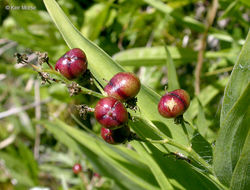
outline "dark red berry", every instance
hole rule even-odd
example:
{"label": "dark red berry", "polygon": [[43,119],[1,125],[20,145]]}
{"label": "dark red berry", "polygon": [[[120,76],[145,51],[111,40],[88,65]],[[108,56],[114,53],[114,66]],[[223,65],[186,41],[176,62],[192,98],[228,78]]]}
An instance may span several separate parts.
{"label": "dark red berry", "polygon": [[99,178],[100,180],[101,176],[99,173],[98,173],[94,173],[94,177]]}
{"label": "dark red berry", "polygon": [[79,174],[82,170],[82,166],[78,163],[74,165],[72,169],[74,170],[72,171],[76,174]]}
{"label": "dark red berry", "polygon": [[80,49],[78,48],[74,48],[67,52],[60,58],[59,59],[56,64],[55,69],[59,71],[63,76],[70,80],[78,77],[85,73],[87,68],[87,61],[85,53]]}
{"label": "dark red berry", "polygon": [[128,72],[121,72],[112,77],[112,78],[109,82],[105,87],[104,90],[108,95],[118,99],[119,100],[123,101],[134,97],[137,95],[140,89],[141,83],[140,85],[140,81],[137,76],[132,73]]}
{"label": "dark red berry", "polygon": [[116,144],[125,143],[127,140],[130,134],[130,130],[128,126],[123,126],[123,127],[113,130],[102,127],[101,130],[101,135],[102,137],[107,143],[112,144]]}
{"label": "dark red berry", "polygon": [[128,121],[128,114],[126,109],[122,103],[118,100],[112,97],[107,97],[105,98],[100,99],[95,108],[95,112],[94,113],[97,120],[100,124],[107,128],[114,129],[119,127]]}
{"label": "dark red berry", "polygon": [[160,114],[164,117],[169,118],[174,118],[181,115],[186,111],[189,106],[190,102],[190,98],[188,93],[184,90],[180,89],[178,89],[171,92],[166,93],[160,100],[159,104],[158,105],[158,110]]}

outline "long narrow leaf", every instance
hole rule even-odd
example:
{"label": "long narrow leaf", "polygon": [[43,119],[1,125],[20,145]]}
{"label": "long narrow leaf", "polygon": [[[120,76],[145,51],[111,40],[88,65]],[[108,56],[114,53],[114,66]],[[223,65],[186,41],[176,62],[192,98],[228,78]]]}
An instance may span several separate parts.
{"label": "long narrow leaf", "polygon": [[173,62],[171,55],[166,45],[165,48],[165,49],[167,57],[167,62],[168,78],[168,90],[171,91],[177,89],[181,88],[180,87],[178,80],[178,79],[174,63]]}
{"label": "long narrow leaf", "polygon": [[[222,183],[228,186],[230,185],[233,173],[241,155],[244,156],[242,150],[246,143],[248,145],[247,139],[247,135],[249,132],[250,126],[249,128],[250,118],[250,108],[249,104],[250,100],[250,83],[249,83],[242,95],[229,112],[221,125],[221,130],[220,130],[216,144],[214,156],[214,168],[217,176]],[[250,156],[249,158],[244,160],[247,162],[241,163],[241,168],[243,164],[247,167],[249,162]],[[241,174],[246,178],[248,174]],[[242,183],[247,183],[243,181]]]}
{"label": "long narrow leaf", "polygon": [[[110,177],[115,180],[118,184],[123,186],[129,189],[133,188],[138,189],[153,189],[157,190],[158,188],[153,177],[150,172],[147,171],[147,167],[143,164],[135,160],[128,154],[120,150],[118,150],[114,147],[110,147],[105,144],[97,138],[92,136],[88,135],[83,131],[73,128],[58,120],[51,122],[45,121],[39,122],[42,124],[54,134],[57,139],[71,148],[71,147],[75,147],[73,150],[78,152],[81,151],[80,155],[86,154],[88,158],[95,167],[100,169],[102,174]],[[81,145],[80,147],[73,139],[76,139]],[[126,182],[121,180],[126,178]],[[100,161],[104,163],[106,164],[100,164]],[[111,170],[113,172],[108,172]],[[81,147],[81,150],[78,148]]]}
{"label": "long narrow leaf", "polygon": [[249,32],[245,43],[243,47],[242,48],[241,52],[232,72],[231,76],[224,93],[224,98],[221,113],[220,123],[223,123],[225,119],[227,114],[234,104],[238,99],[246,87],[248,83],[250,80],[249,74],[250,56],[250,32]]}
{"label": "long narrow leaf", "polygon": [[232,178],[230,188],[234,190],[248,190],[250,186],[250,158],[249,160],[250,156],[250,130],[246,139],[246,142],[242,150],[242,152],[238,162],[235,168]]}

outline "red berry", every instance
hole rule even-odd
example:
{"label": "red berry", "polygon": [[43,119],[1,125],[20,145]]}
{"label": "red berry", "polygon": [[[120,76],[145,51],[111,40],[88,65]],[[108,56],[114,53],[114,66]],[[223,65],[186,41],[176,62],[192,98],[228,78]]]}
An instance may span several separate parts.
{"label": "red berry", "polygon": [[158,105],[158,110],[160,114],[164,117],[169,118],[174,118],[181,115],[186,111],[189,106],[190,102],[190,98],[188,93],[184,90],[180,89],[178,89],[171,92],[166,93],[161,99]]}
{"label": "red berry", "polygon": [[94,177],[99,178],[100,180],[101,176],[101,175],[97,173],[94,173]]}
{"label": "red berry", "polygon": [[78,77],[85,73],[87,68],[87,59],[85,54],[82,50],[78,48],[74,48],[64,54],[57,62],[55,68],[55,70],[59,70],[60,73],[65,77],[70,80]]}
{"label": "red berry", "polygon": [[101,135],[102,137],[107,143],[112,144],[116,144],[125,143],[127,140],[130,134],[130,130],[128,126],[123,126],[123,127],[113,130],[102,127],[101,130]]}
{"label": "red berry", "polygon": [[100,99],[95,108],[95,112],[94,113],[97,120],[100,124],[107,128],[113,129],[116,128],[120,127],[122,125],[127,122],[128,118],[128,114],[126,109],[122,103],[118,100],[112,97],[108,97]]}
{"label": "red berry", "polygon": [[121,72],[112,77],[112,78],[109,82],[105,87],[104,90],[108,95],[118,99],[122,101],[125,100],[135,97],[138,93],[140,89],[141,83],[140,85],[140,81],[137,76],[132,73],[128,72]]}
{"label": "red berry", "polygon": [[82,170],[82,166],[78,163],[74,165],[72,169],[74,170],[72,171],[76,174],[79,174]]}

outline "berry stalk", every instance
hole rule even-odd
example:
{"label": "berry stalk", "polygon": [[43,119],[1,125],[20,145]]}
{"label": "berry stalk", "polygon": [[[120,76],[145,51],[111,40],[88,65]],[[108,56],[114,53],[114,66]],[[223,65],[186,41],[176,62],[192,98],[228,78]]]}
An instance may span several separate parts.
{"label": "berry stalk", "polygon": [[[81,89],[79,93],[85,94],[92,95],[98,98],[102,98],[106,97],[102,94],[86,88],[79,85],[80,89]],[[62,82],[66,84],[67,85],[73,84],[71,83],[73,82],[64,77],[62,77],[62,75],[56,71],[54,70],[46,69],[42,71],[44,71],[44,72],[52,74],[57,76],[61,78],[62,79],[64,80]]]}

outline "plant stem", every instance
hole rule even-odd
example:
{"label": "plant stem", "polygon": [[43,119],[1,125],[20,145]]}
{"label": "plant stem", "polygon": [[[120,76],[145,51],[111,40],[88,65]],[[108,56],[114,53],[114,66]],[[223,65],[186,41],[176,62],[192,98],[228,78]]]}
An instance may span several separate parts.
{"label": "plant stem", "polygon": [[80,85],[81,91],[80,93],[85,94],[91,95],[96,97],[98,98],[102,98],[106,97],[102,94],[89,89],[85,88],[81,86]]}
{"label": "plant stem", "polygon": [[218,74],[227,72],[232,71],[233,67],[234,66],[232,66],[224,68],[209,72],[205,73],[204,76],[210,76]]}
{"label": "plant stem", "polygon": [[59,77],[60,77],[60,79],[64,81],[66,84],[70,84],[71,82],[71,81],[64,77],[58,72],[54,70],[48,69],[42,69],[44,70],[39,70],[40,72],[44,72],[55,75]]}
{"label": "plant stem", "polygon": [[46,62],[48,66],[49,66],[51,70],[54,70],[53,66],[47,61],[48,62]]}
{"label": "plant stem", "polygon": [[87,177],[85,176],[83,172],[80,172],[79,175],[82,181],[84,186],[85,186],[86,190],[89,190],[89,185]]}
{"label": "plant stem", "polygon": [[213,181],[216,185],[218,185],[221,189],[228,190],[229,188],[225,186],[220,182],[216,176],[210,174],[209,176]]}
{"label": "plant stem", "polygon": [[212,2],[212,6],[208,12],[206,27],[204,32],[201,37],[200,42],[201,42],[201,46],[198,53],[198,57],[197,64],[195,70],[195,93],[197,96],[200,92],[200,77],[202,69],[204,56],[205,48],[206,50],[207,41],[206,41],[209,29],[213,23],[214,21],[215,16],[217,11],[218,5],[218,0],[213,0]]}
{"label": "plant stem", "polygon": [[[35,97],[35,102],[37,105],[36,104],[35,111],[35,116],[36,120],[40,120],[41,118],[41,104],[37,104],[37,103],[41,101],[40,98],[40,86],[38,80],[35,80],[35,87],[34,85],[35,93],[34,91]],[[41,138],[40,140],[41,127],[38,123],[35,127],[36,127],[35,137],[34,152],[34,157],[37,161],[39,157],[39,152],[40,142]]]}
{"label": "plant stem", "polygon": [[209,164],[196,153],[191,147],[192,146],[188,147],[187,147],[172,140],[173,139],[168,138],[161,140],[154,140],[147,138],[146,139],[147,141],[151,143],[168,144],[169,144],[178,148],[186,152],[195,160],[203,166],[211,173],[213,174],[213,171],[211,165]]}
{"label": "plant stem", "polygon": [[187,120],[184,119],[184,123],[187,123],[193,130],[197,130],[196,126],[195,128],[191,121]]}
{"label": "plant stem", "polygon": [[[81,86],[81,85],[78,86],[81,88],[81,92],[79,93],[91,95],[97,97],[97,98],[101,98],[106,97],[102,94],[94,91]],[[73,82],[69,80],[64,77],[61,76],[61,74],[54,70],[46,69],[44,70],[42,71],[45,72],[46,72],[57,76],[61,78],[66,85],[69,84],[70,84]]]}

